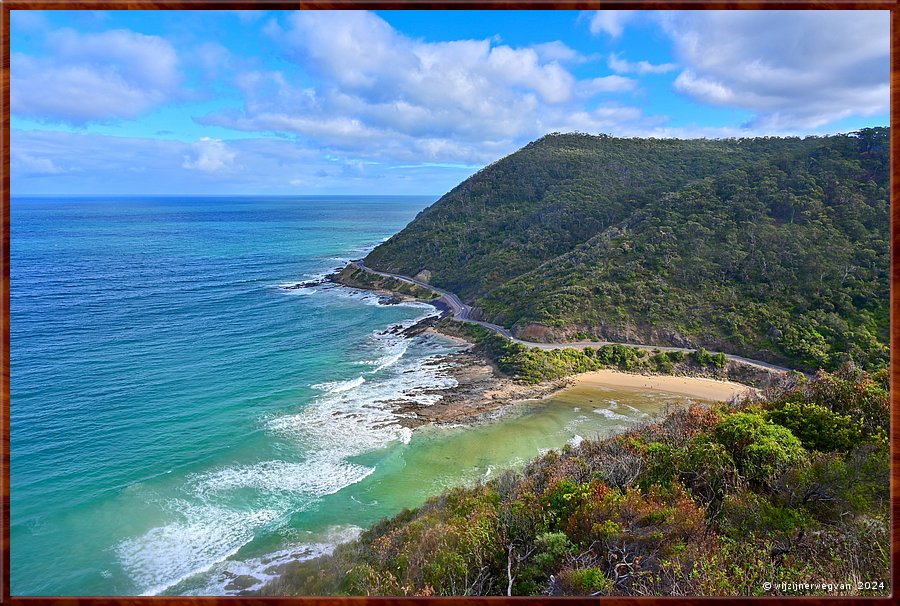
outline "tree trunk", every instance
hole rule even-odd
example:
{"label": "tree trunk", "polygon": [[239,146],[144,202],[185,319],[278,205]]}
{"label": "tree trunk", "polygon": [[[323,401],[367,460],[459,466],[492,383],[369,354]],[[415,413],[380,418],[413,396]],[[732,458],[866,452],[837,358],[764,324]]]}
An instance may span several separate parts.
{"label": "tree trunk", "polygon": [[512,574],[513,560],[514,549],[513,545],[508,545],[508,563],[507,567],[508,579],[509,580],[508,585],[507,596],[512,596],[512,590],[514,579]]}

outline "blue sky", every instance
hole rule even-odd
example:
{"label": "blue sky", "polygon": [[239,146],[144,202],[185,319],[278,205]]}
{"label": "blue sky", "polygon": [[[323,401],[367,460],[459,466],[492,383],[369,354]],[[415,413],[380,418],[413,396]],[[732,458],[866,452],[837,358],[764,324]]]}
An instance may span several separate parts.
{"label": "blue sky", "polygon": [[694,138],[825,134],[889,124],[889,11],[11,11],[11,194],[443,194],[483,166],[548,133],[574,131],[625,136]]}

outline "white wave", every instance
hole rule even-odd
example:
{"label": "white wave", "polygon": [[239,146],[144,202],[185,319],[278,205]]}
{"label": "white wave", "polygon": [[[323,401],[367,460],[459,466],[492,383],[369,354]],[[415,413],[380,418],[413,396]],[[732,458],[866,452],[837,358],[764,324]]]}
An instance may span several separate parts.
{"label": "white wave", "polygon": [[599,414],[609,419],[614,420],[618,420],[631,421],[632,419],[625,415],[620,414],[608,409],[594,409],[592,412]]}
{"label": "white wave", "polygon": [[408,341],[404,340],[400,344],[399,350],[383,357],[378,360],[378,365],[373,372],[378,372],[387,368],[397,363],[403,356],[407,350],[408,346]]}
{"label": "white wave", "polygon": [[362,385],[365,381],[364,377],[360,376],[355,379],[344,381],[335,381],[312,385],[311,387],[329,393],[339,393],[351,390]]}
{"label": "white wave", "polygon": [[279,518],[282,513],[272,509],[262,509],[242,511],[205,504],[194,504],[181,500],[169,502],[175,510],[176,520],[150,530],[141,536],[124,540],[116,546],[115,551],[123,568],[137,584],[142,595],[155,595],[197,574],[204,572],[216,563],[232,555],[253,538],[255,532]]}
{"label": "white wave", "polygon": [[306,287],[298,287],[296,288],[283,288],[281,289],[285,294],[295,296],[309,296],[317,293],[318,289]]}
{"label": "white wave", "polygon": [[279,460],[265,461],[250,465],[229,467],[206,473],[192,475],[189,480],[197,494],[207,497],[221,492],[249,488],[268,493],[295,493],[311,497],[319,497],[336,492],[345,487],[360,481],[372,473],[374,469],[339,460],[335,461],[315,459],[298,463],[291,463]]}
{"label": "white wave", "polygon": [[[338,544],[355,540],[363,529],[352,525],[331,527],[324,536],[310,537],[311,542],[297,543],[263,556],[241,559],[229,559],[218,563],[213,567],[208,583],[203,587],[195,588],[183,595],[236,595],[242,591],[252,591],[260,589],[267,583],[277,577],[282,566],[293,562],[302,561],[330,554]],[[243,577],[248,580],[254,579],[254,583],[242,584],[239,588],[232,584],[236,577]]]}
{"label": "white wave", "polygon": [[[339,460],[325,460],[321,458],[300,463],[290,463],[283,461],[266,461],[251,465],[229,467],[188,477],[187,486],[199,503],[177,499],[168,501],[165,506],[174,513],[176,520],[150,530],[142,536],[125,540],[117,545],[116,552],[124,570],[131,576],[144,595],[156,595],[210,569],[235,554],[263,528],[283,520],[291,513],[320,497],[336,492],[367,477],[374,469]],[[254,501],[264,502],[267,506],[243,510],[213,504],[224,493],[250,488],[257,492]],[[280,494],[289,498],[271,498]]]}
{"label": "white wave", "polygon": [[[400,416],[395,410],[402,404],[432,405],[442,398],[440,391],[456,386],[456,381],[445,373],[445,366],[434,363],[434,354],[409,358],[401,356],[396,361],[383,369],[384,374],[360,384],[355,389],[339,391],[332,387],[296,413],[273,418],[267,421],[268,430],[302,444],[304,452],[333,453],[340,459],[381,448],[393,441],[408,442],[412,432],[398,423]],[[373,338],[373,346],[381,343],[394,348],[392,356],[396,356],[407,347],[408,340],[396,335],[378,335]],[[436,350],[448,351],[445,345],[432,345]],[[399,346],[395,344],[401,340],[406,342]]]}
{"label": "white wave", "polygon": [[573,445],[571,446],[576,447],[580,445],[584,440],[584,438],[576,433],[569,441],[568,439],[568,444]]}
{"label": "white wave", "polygon": [[581,426],[584,422],[590,419],[586,416],[581,414],[569,421],[564,425],[563,429],[565,432],[569,432],[575,434],[577,429]]}

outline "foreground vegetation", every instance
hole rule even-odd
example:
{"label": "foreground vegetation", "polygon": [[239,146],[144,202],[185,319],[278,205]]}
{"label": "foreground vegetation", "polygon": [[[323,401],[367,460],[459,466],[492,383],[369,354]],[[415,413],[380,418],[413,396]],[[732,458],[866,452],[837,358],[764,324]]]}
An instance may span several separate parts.
{"label": "foreground vegetation", "polygon": [[565,341],[582,332],[606,341],[651,343],[726,351],[807,371],[836,368],[850,360],[870,370],[885,366],[888,360],[889,176],[889,130],[871,127],[852,134],[823,137],[708,140],[627,139],[573,134],[547,136],[487,167],[452,190],[365,258],[368,267],[408,276],[427,270],[434,285],[451,290],[483,311],[484,319],[507,326],[525,340]]}
{"label": "foreground vegetation", "polygon": [[[297,564],[265,589],[265,593],[296,595],[667,595],[889,595],[889,551],[888,372],[870,374],[848,366],[833,374],[821,372],[811,380],[795,373],[767,392],[761,401],[675,411],[663,418],[608,439],[584,442],[534,460],[520,473],[506,472],[488,483],[453,489],[364,532],[357,541],[337,547],[333,555]],[[805,582],[821,584],[798,590],[790,588]]]}

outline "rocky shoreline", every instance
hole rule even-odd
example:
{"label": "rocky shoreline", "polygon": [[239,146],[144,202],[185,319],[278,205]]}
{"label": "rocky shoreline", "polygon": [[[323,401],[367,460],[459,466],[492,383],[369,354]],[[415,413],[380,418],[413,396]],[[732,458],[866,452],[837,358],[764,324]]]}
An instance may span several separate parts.
{"label": "rocky shoreline", "polygon": [[[451,312],[440,300],[426,301],[438,310],[438,314],[426,317],[410,327],[392,326],[384,332],[413,338],[429,333],[453,340],[465,346],[464,350],[452,354],[442,355],[426,363],[430,366],[440,366],[442,371],[454,379],[458,385],[450,388],[425,390],[420,395],[441,395],[437,403],[427,404],[408,399],[399,399],[387,402],[399,417],[397,424],[412,429],[428,424],[439,425],[471,425],[489,421],[504,409],[523,401],[543,399],[576,385],[583,377],[572,375],[531,385],[518,382],[500,372],[495,363],[478,349],[474,343],[463,338],[444,322]],[[711,374],[703,369],[683,369],[672,376],[735,381],[748,386],[766,386],[776,379],[770,371],[739,362],[729,361],[723,372]],[[388,305],[411,301],[426,302],[408,294],[396,292],[383,287],[349,283],[341,271],[329,275],[317,282],[335,284],[360,292],[368,292],[379,296],[379,304]]]}
{"label": "rocky shoreline", "polygon": [[424,390],[420,395],[441,395],[441,400],[429,405],[407,400],[392,401],[394,411],[402,417],[398,421],[403,427],[414,428],[427,424],[473,424],[481,422],[501,409],[522,401],[545,398],[573,384],[573,379],[569,377],[532,386],[521,384],[503,375],[487,357],[475,350],[474,344],[436,329],[436,325],[448,314],[438,303],[439,314],[425,318],[407,329],[396,325],[385,331],[412,338],[427,334],[434,334],[466,346],[465,350],[440,356],[426,363],[429,366],[437,366],[456,381],[456,386],[444,389]]}
{"label": "rocky shoreline", "polygon": [[456,380],[457,386],[448,389],[427,391],[423,394],[439,394],[443,397],[436,404],[424,405],[408,402],[399,403],[395,411],[404,416],[400,421],[401,425],[412,428],[427,424],[474,424],[485,420],[491,414],[522,401],[545,398],[573,384],[572,379],[568,377],[534,386],[523,385],[503,376],[485,357],[470,350],[442,356],[429,364],[444,366],[447,373]]}

